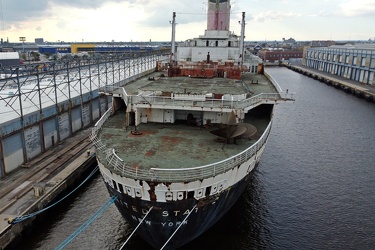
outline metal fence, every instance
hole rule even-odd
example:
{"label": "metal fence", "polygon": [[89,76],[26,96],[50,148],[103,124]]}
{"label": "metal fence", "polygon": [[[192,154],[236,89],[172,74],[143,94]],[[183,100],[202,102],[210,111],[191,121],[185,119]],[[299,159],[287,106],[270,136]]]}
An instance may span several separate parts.
{"label": "metal fence", "polygon": [[175,99],[170,97],[152,96],[131,96],[133,105],[134,103],[139,107],[150,105],[156,106],[157,105],[165,106],[166,105],[172,107],[174,106],[179,107],[183,106],[205,108],[222,108],[239,109],[252,108],[257,105],[269,101],[276,101],[282,98],[279,93],[263,93],[244,100],[224,100],[220,99],[202,100],[187,100]]}

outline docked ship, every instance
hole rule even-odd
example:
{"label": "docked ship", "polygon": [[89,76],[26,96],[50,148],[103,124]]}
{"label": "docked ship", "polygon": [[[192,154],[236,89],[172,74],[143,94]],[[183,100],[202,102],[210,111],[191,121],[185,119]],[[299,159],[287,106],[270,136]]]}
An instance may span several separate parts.
{"label": "docked ship", "polygon": [[175,41],[176,14],[173,12],[171,54],[166,62],[158,62],[153,72],[133,80],[112,92],[112,105],[96,124],[92,131],[91,139],[96,147],[97,159],[104,182],[111,196],[116,197],[115,204],[122,215],[145,241],[156,249],[175,249],[187,243],[200,235],[217,222],[233,205],[249,183],[251,172],[259,162],[270,133],[274,108],[277,103],[284,102],[289,99],[272,80],[265,75],[262,64],[250,62],[250,54],[244,50],[245,24],[245,13],[242,12],[241,35],[237,36],[229,30],[231,5],[229,0],[209,0],[205,34],[177,45]]}

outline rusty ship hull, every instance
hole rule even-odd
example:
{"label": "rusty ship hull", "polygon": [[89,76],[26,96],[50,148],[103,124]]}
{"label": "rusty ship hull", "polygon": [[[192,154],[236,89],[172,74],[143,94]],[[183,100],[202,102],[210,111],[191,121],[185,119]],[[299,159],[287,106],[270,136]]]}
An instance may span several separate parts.
{"label": "rusty ship hull", "polygon": [[[201,235],[211,227],[226,214],[228,210],[232,207],[248,185],[251,173],[242,180],[233,186],[214,195],[201,200],[193,210],[189,209],[196,205],[196,199],[190,199],[168,203],[162,203],[145,201],[138,199],[134,199],[124,194],[122,194],[108,184],[106,186],[111,196],[116,195],[119,197],[115,202],[118,209],[127,222],[134,228],[136,228],[151,206],[157,212],[150,214],[140,226],[136,232],[149,244],[156,249],[161,249],[167,242],[178,226],[183,225],[179,231],[173,236],[173,241],[169,242],[163,249],[176,249],[186,244]],[[191,212],[190,216],[185,220],[183,219]]]}

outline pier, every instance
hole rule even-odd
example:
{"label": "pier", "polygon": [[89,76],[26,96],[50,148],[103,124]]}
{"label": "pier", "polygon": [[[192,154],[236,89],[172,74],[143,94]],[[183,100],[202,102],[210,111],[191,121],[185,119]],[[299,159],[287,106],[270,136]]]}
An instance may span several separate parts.
{"label": "pier", "polygon": [[358,97],[363,98],[371,102],[375,102],[375,86],[371,85],[365,85],[359,82],[342,77],[313,69],[305,66],[299,65],[295,65],[281,64],[281,66],[284,66],[298,73],[302,74],[326,84],[342,90],[348,93],[350,93]]}
{"label": "pier", "polygon": [[[43,209],[55,202],[81,182],[96,165],[95,152],[88,138],[89,131],[82,131],[75,136],[68,139],[63,143],[50,151],[39,156],[26,164],[20,169],[0,180],[0,185],[1,189],[0,194],[0,249],[3,249],[21,236],[25,229],[33,225],[38,216],[32,217],[13,225],[9,223],[15,218],[19,216],[31,214]],[[43,219],[43,212],[38,217],[41,216]],[[46,215],[49,212],[45,211]]]}

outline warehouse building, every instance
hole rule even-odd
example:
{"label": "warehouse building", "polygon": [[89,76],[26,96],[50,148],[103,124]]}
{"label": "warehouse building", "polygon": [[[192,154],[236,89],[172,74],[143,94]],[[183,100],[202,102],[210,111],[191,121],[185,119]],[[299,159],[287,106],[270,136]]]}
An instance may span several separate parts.
{"label": "warehouse building", "polygon": [[304,49],[303,65],[321,71],[344,77],[348,79],[360,82],[364,84],[373,85],[375,84],[375,45],[367,44],[361,44],[359,45],[335,45],[327,47],[307,48]]}
{"label": "warehouse building", "polygon": [[147,51],[158,50],[161,48],[158,46],[151,46],[129,45],[117,45],[113,46],[97,44],[89,43],[75,43],[77,44],[57,45],[47,45],[39,46],[39,53],[44,54],[48,53],[51,54],[57,54],[59,53],[64,54],[68,54],[73,53],[71,54],[88,53],[119,53],[139,51]]}
{"label": "warehouse building", "polygon": [[0,68],[3,67],[16,66],[20,65],[20,57],[18,52],[0,52]]}
{"label": "warehouse building", "polygon": [[294,59],[298,59],[302,58],[303,54],[303,51],[301,50],[285,50],[279,49],[281,50],[260,50],[258,53],[259,57],[265,62],[272,62],[270,63],[289,61]]}

